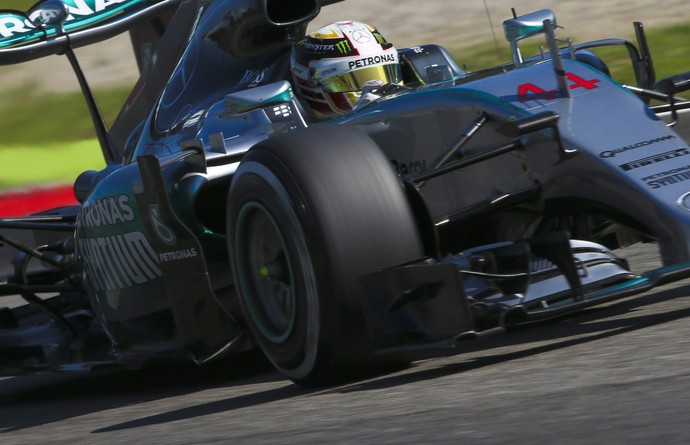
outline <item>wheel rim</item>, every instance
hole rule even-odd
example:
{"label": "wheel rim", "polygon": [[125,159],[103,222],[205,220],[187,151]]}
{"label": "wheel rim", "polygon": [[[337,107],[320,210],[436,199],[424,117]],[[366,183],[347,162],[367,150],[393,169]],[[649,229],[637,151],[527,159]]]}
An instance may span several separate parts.
{"label": "wheel rim", "polygon": [[274,343],[284,343],[294,330],[296,310],[294,274],[289,251],[275,219],[264,206],[256,202],[249,202],[242,207],[237,218],[236,234],[237,248],[235,254],[236,265],[239,273],[239,281],[246,306],[257,327],[268,340]]}

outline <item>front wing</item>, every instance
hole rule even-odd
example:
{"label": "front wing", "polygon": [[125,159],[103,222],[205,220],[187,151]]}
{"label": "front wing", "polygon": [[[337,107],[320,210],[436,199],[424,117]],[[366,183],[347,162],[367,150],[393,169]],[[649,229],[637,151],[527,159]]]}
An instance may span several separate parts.
{"label": "front wing", "polygon": [[383,270],[363,277],[362,282],[367,294],[365,309],[369,334],[379,353],[457,346],[458,342],[504,332],[513,326],[540,321],[578,311],[591,306],[642,293],[660,285],[690,277],[690,261],[660,268],[639,275],[629,272],[627,262],[599,244],[568,239],[567,234],[553,234],[545,238],[502,244],[476,249],[445,258],[442,262],[428,259]]}

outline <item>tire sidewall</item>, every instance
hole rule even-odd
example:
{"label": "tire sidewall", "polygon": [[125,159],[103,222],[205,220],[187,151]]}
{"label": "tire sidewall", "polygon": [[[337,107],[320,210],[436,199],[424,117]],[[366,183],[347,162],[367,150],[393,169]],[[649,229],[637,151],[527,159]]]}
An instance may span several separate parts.
{"label": "tire sidewall", "polygon": [[325,125],[312,127],[269,138],[249,150],[235,173],[228,198],[228,244],[235,282],[241,285],[237,262],[236,218],[243,205],[249,202],[259,203],[269,210],[280,229],[283,240],[291,240],[288,249],[299,264],[300,308],[295,318],[295,335],[281,343],[273,343],[262,336],[249,312],[243,289],[238,290],[249,328],[268,357],[283,374],[302,386],[318,386],[352,378],[395,363],[408,363],[411,356],[378,356],[369,335],[366,294],[360,280],[363,275],[418,259],[424,254],[415,219],[401,183],[390,163],[373,140],[359,130],[347,127]]}
{"label": "tire sidewall", "polygon": [[250,314],[252,310],[250,306],[257,303],[247,300],[252,298],[252,291],[247,288],[246,270],[242,269],[242,240],[238,239],[242,234],[236,232],[242,228],[234,222],[247,205],[258,205],[267,211],[276,223],[289,255],[292,266],[292,277],[295,287],[294,292],[296,310],[291,335],[284,342],[274,343],[263,334],[254,317],[248,316],[246,321],[253,335],[268,358],[280,372],[295,380],[303,379],[312,372],[322,347],[318,344],[322,341],[322,310],[316,276],[312,259],[312,250],[308,245],[307,237],[304,231],[304,223],[295,212],[293,197],[284,185],[285,178],[279,178],[261,162],[247,162],[242,165],[234,180],[234,189],[229,206],[229,236],[231,261],[234,265],[234,277],[244,314]]}

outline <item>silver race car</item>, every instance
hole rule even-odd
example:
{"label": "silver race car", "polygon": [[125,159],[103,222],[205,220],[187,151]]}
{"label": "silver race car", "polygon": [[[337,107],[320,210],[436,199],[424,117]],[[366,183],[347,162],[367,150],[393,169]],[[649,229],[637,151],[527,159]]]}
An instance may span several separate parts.
{"label": "silver race car", "polygon": [[[81,205],[0,220],[0,240],[16,253],[8,274],[0,279],[0,297],[22,299],[26,304],[0,309],[0,371],[4,374],[117,366],[133,369],[153,360],[182,358],[202,363],[258,346],[283,375],[304,386],[322,385],[409,363],[416,349],[457,346],[461,341],[506,331],[512,326],[548,318],[645,291],[665,282],[690,277],[690,155],[682,129],[690,103],[679,96],[690,84],[688,73],[657,81],[641,23],[636,23],[637,43],[614,39],[577,44],[556,39],[556,15],[548,9],[506,19],[502,25],[513,54],[510,63],[477,72],[465,72],[440,45],[398,49],[404,84],[374,89],[375,97],[345,116],[317,121],[304,114],[289,73],[291,47],[305,36],[307,24],[333,0],[43,0],[27,12],[0,10],[0,64],[14,64],[54,54],[66,54],[75,70],[91,113],[107,168],[80,174],[73,187]],[[73,50],[129,31],[141,76],[115,123],[107,130]],[[637,85],[618,84],[596,51],[614,45],[628,50]],[[659,267],[635,272],[614,250],[639,242],[658,247]],[[544,41],[540,56],[523,58],[519,43],[530,36]],[[33,235],[33,246],[15,233]]]}

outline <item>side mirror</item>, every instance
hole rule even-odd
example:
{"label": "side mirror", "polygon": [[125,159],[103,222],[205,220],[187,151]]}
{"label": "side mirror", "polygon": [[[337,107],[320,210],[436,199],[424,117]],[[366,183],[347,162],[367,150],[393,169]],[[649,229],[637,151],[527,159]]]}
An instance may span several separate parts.
{"label": "side mirror", "polygon": [[290,84],[286,80],[277,82],[261,86],[240,91],[226,95],[224,99],[226,113],[233,115],[238,115],[252,111],[272,105],[277,105],[293,101],[294,97]]}
{"label": "side mirror", "polygon": [[517,41],[546,32],[544,23],[547,19],[555,29],[556,25],[556,18],[554,12],[548,9],[541,10],[503,21],[504,34],[510,45],[513,61],[516,67],[521,67],[523,60]]}
{"label": "side mirror", "polygon": [[544,20],[550,20],[553,26],[556,27],[556,18],[554,12],[548,9],[541,10],[503,21],[504,34],[508,42],[516,42],[523,39],[540,34],[544,32]]}

